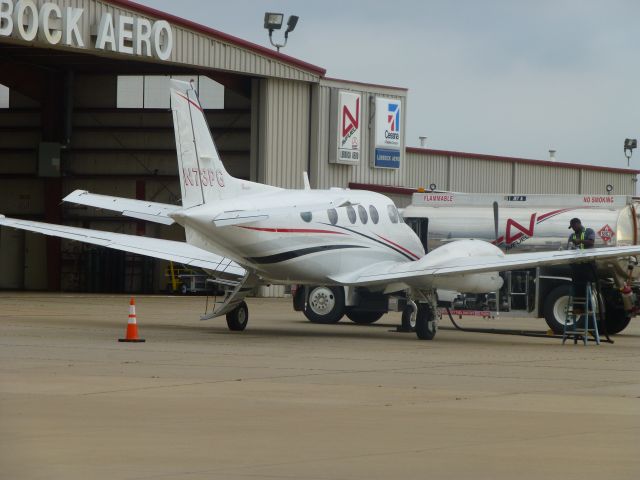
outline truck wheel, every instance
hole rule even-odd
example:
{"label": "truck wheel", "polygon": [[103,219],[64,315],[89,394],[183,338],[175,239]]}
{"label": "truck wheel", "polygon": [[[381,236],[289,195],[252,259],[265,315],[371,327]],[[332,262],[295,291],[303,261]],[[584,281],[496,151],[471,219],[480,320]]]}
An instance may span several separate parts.
{"label": "truck wheel", "polygon": [[308,320],[313,323],[326,324],[333,324],[340,321],[344,314],[345,306],[344,289],[340,287],[317,286],[310,288],[309,295],[304,313]]}
{"label": "truck wheel", "polygon": [[249,319],[248,308],[246,302],[242,301],[237,307],[226,314],[226,319],[229,330],[234,331],[243,331],[246,327]]}
{"label": "truck wheel", "polygon": [[435,336],[437,332],[437,321],[436,321],[429,305],[422,303],[418,303],[418,311],[416,317],[415,331],[418,338],[422,340],[432,340]]}
{"label": "truck wheel", "polygon": [[621,332],[630,324],[631,317],[624,309],[607,304],[606,307],[606,326],[599,325],[600,333],[616,334]]}
{"label": "truck wheel", "polygon": [[384,314],[386,312],[366,311],[350,309],[346,311],[346,316],[352,321],[357,324],[365,325],[374,323],[380,319]]}
{"label": "truck wheel", "polygon": [[543,312],[546,323],[553,332],[558,334],[563,333],[567,307],[571,291],[571,286],[568,284],[563,284],[553,289],[547,296],[544,302],[543,308]]}

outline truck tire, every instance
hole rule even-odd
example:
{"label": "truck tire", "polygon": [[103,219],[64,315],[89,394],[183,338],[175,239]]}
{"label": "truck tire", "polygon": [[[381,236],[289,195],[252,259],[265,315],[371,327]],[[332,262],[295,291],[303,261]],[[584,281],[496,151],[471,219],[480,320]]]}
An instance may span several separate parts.
{"label": "truck tire", "polygon": [[554,333],[559,334],[563,333],[566,313],[566,309],[571,291],[571,285],[567,284],[563,284],[556,287],[548,293],[545,299],[543,307],[543,314],[546,322],[549,327]]}
{"label": "truck tire", "polygon": [[429,304],[419,303],[418,306],[418,311],[416,317],[416,322],[415,331],[418,338],[422,340],[432,340],[435,336],[437,332],[437,323]]}
{"label": "truck tire", "polygon": [[367,311],[351,309],[347,309],[346,315],[351,321],[357,324],[364,325],[372,324],[379,320],[383,316],[385,312],[373,311]]}
{"label": "truck tire", "polygon": [[309,294],[304,312],[307,319],[313,323],[326,324],[333,324],[338,322],[342,319],[345,309],[345,299],[343,287],[314,286],[309,288]]}
{"label": "truck tire", "polygon": [[600,334],[607,333],[613,335],[621,332],[630,324],[631,316],[623,308],[617,307],[607,303],[606,308],[606,326],[599,325]]}

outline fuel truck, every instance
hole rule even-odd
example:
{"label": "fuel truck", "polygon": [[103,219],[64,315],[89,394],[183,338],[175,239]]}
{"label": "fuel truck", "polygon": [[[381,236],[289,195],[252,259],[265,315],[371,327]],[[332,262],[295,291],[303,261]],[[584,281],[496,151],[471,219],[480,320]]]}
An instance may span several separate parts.
{"label": "fuel truck", "polygon": [[[596,235],[595,247],[634,245],[640,241],[640,199],[628,196],[610,195],[541,195],[483,194],[422,192],[413,194],[411,204],[402,211],[403,218],[415,231],[427,252],[455,240],[474,238],[491,242],[509,253],[567,249],[570,218],[579,217],[584,227],[593,229]],[[462,292],[437,292],[441,305],[453,308],[452,314],[489,316],[499,312],[518,317],[543,318],[553,332],[562,332],[571,285],[571,272],[569,266],[554,266],[503,272],[504,284],[500,291],[486,295],[473,295]],[[318,323],[335,323],[345,314],[355,323],[373,323],[389,311],[403,311],[405,305],[402,297],[367,292],[337,286],[317,286],[293,291],[294,309],[302,311],[310,321]],[[619,333],[627,327],[631,319],[640,309],[640,270],[637,266],[637,259],[616,262],[609,260],[596,263],[599,318],[605,320],[604,327],[609,334]]]}

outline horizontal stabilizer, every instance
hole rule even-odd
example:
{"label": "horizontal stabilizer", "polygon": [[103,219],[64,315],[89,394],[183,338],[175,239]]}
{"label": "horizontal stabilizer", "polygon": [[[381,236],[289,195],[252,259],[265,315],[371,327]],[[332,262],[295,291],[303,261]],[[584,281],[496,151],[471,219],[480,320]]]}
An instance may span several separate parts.
{"label": "horizontal stabilizer", "polygon": [[174,220],[169,217],[169,214],[182,208],[180,206],[140,200],[95,194],[82,190],[76,190],[65,197],[63,201],[102,209],[121,213],[122,215],[147,221],[169,225],[173,224]]}
{"label": "horizontal stabilizer", "polygon": [[245,275],[245,270],[239,265],[227,258],[198,248],[183,242],[94,230],[46,223],[8,218],[0,215],[0,225],[4,226],[97,245],[104,247],[172,261],[186,265],[198,267],[208,270],[231,275],[240,276]]}

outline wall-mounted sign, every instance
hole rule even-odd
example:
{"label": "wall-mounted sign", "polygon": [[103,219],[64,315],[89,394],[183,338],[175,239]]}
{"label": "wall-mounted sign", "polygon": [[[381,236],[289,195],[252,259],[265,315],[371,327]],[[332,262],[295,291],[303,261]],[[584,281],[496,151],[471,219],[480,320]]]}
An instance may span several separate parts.
{"label": "wall-mounted sign", "polygon": [[361,137],[362,103],[361,94],[345,91],[332,90],[330,114],[332,120],[331,127],[329,160],[331,163],[354,164],[359,164],[361,153]]}
{"label": "wall-mounted sign", "polygon": [[[83,8],[63,7],[51,2],[43,3],[39,9],[34,0],[0,0],[0,36],[18,38],[30,42],[35,39],[53,45],[59,44],[85,49],[85,32],[81,32],[82,18],[85,12]],[[92,26],[91,38],[95,43],[90,47],[126,54],[132,54],[157,58],[161,60],[168,60],[172,52],[173,42],[171,26],[167,21],[163,20],[153,22],[145,18],[119,15],[114,18],[111,13],[106,13],[97,19],[98,23]]]}
{"label": "wall-mounted sign", "polygon": [[401,121],[402,117],[401,108],[401,100],[388,98],[376,97],[375,102],[374,149],[372,162],[374,167],[381,168],[392,168],[396,169],[400,167],[402,136],[402,128]]}

